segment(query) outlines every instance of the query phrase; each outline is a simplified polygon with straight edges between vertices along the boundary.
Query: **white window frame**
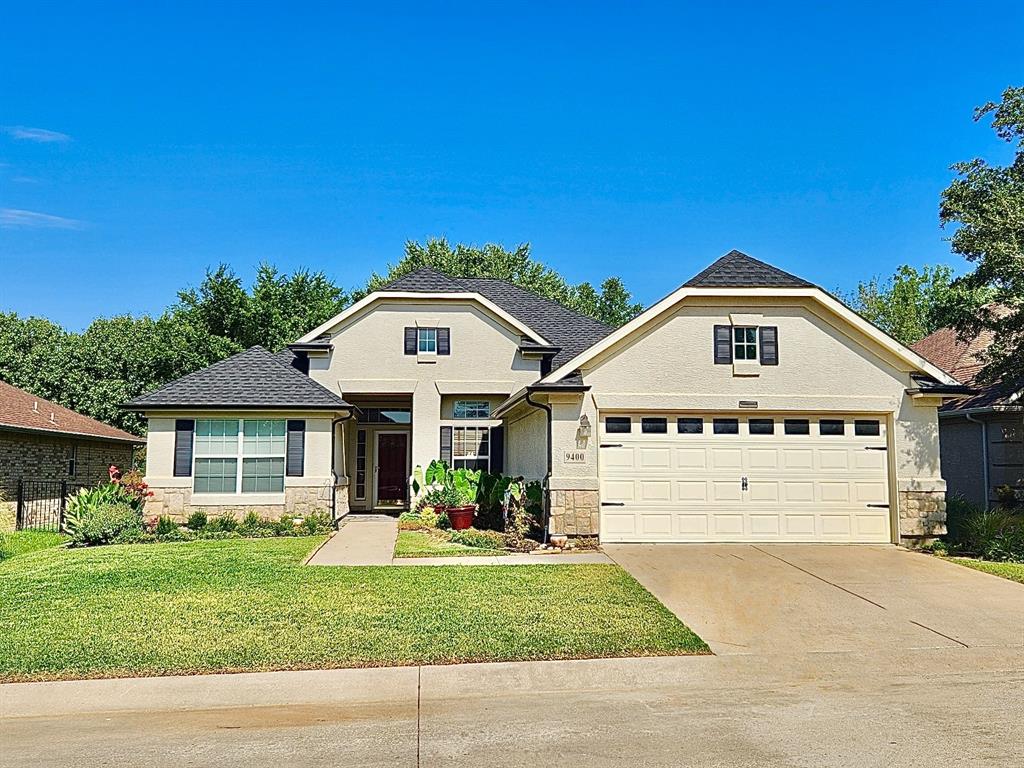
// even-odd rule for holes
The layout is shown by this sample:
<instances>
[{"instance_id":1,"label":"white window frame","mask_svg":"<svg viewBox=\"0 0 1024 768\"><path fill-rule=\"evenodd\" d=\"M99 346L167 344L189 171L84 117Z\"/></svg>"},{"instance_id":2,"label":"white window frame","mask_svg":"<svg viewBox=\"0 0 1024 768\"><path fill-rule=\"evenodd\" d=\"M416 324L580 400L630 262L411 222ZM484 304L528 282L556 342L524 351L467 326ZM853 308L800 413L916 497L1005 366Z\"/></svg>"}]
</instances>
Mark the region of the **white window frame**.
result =
<instances>
[{"instance_id":1,"label":"white window frame","mask_svg":"<svg viewBox=\"0 0 1024 768\"><path fill-rule=\"evenodd\" d=\"M455 400L453 407L453 418L458 420L477 419L490 419L491 411L491 406L489 401L483 400Z\"/></svg>"},{"instance_id":2,"label":"white window frame","mask_svg":"<svg viewBox=\"0 0 1024 768\"><path fill-rule=\"evenodd\" d=\"M437 339L438 331L437 327L417 327L417 355L437 355Z\"/></svg>"},{"instance_id":3,"label":"white window frame","mask_svg":"<svg viewBox=\"0 0 1024 768\"><path fill-rule=\"evenodd\" d=\"M452 468L458 468L457 461L470 461L477 462L482 461L486 463L484 471L489 472L491 467L490 446L490 426L482 425L464 425L460 424L452 427L453 431L452 436ZM456 447L459 443L457 436L459 431L468 431L471 430L475 431L482 430L484 433L484 438L482 444L486 446L487 454L471 453L466 453L459 456L456 452ZM474 441L475 445L480 445L482 441ZM467 442L463 440L464 446Z\"/></svg>"},{"instance_id":4,"label":"white window frame","mask_svg":"<svg viewBox=\"0 0 1024 768\"><path fill-rule=\"evenodd\" d=\"M734 325L732 328L732 343L733 361L741 364L754 363L759 363L758 326L746 325ZM747 331L753 331L753 342L746 340ZM742 347L744 350L744 356L740 357L737 351ZM753 358L747 355L751 347L753 350ZM737 336L741 331L743 335L743 340L737 339Z\"/></svg>"},{"instance_id":5,"label":"white window frame","mask_svg":"<svg viewBox=\"0 0 1024 768\"><path fill-rule=\"evenodd\" d=\"M287 476L287 419L197 419L193 445L192 468L192 493L199 495L224 496L236 495L241 496L263 496L283 494L284 486ZM259 454L246 454L244 444L244 428L247 421L259 422L263 421L280 422L284 424L284 446L281 453ZM244 471L244 461L246 459L282 459L282 491L243 491L242 486ZM235 459L235 491L196 491L197 463L199 459ZM235 438L236 443L235 452L208 453L200 451L199 444L199 422L233 422L236 426Z\"/></svg>"}]
</instances>

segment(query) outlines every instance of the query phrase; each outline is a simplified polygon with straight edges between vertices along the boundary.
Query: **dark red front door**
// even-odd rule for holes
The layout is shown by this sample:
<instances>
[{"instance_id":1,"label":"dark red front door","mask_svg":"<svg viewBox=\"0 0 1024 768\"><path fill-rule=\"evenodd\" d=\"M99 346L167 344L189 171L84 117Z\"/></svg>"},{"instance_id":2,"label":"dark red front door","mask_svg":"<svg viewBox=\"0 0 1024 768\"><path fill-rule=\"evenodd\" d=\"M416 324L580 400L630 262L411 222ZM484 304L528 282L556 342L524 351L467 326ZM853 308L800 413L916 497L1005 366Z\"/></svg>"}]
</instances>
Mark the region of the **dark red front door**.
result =
<instances>
[{"instance_id":1,"label":"dark red front door","mask_svg":"<svg viewBox=\"0 0 1024 768\"><path fill-rule=\"evenodd\" d=\"M406 499L407 479L407 443L408 435L404 433L387 433L378 435L377 462L377 503L383 505L403 505Z\"/></svg>"}]
</instances>

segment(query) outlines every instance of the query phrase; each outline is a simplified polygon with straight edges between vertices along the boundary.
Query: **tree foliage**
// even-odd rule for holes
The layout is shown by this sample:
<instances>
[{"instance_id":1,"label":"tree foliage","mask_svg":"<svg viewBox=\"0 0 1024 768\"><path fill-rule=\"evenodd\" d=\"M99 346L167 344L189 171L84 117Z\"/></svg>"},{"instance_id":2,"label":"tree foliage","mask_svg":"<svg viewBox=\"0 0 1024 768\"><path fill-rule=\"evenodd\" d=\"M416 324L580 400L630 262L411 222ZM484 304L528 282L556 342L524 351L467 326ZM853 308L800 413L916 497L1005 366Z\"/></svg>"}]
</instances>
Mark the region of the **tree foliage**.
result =
<instances>
[{"instance_id":1,"label":"tree foliage","mask_svg":"<svg viewBox=\"0 0 1024 768\"><path fill-rule=\"evenodd\" d=\"M385 275L373 273L364 290L356 293L354 298L358 299L392 281L425 266L455 277L480 277L504 279L520 287L557 302L577 312L613 326L619 326L636 316L643 308L641 304L632 302L632 297L619 278L611 277L602 282L600 293L589 281L573 285L551 268L532 258L529 244L521 244L511 251L498 244L487 244L481 247L458 244L451 246L445 238L431 238L424 245L413 241L406 242L404 258L389 267Z\"/></svg>"},{"instance_id":2,"label":"tree foliage","mask_svg":"<svg viewBox=\"0 0 1024 768\"><path fill-rule=\"evenodd\" d=\"M926 266L919 271L910 265L902 265L888 280L876 277L860 282L853 293L841 298L857 312L903 344L910 345L939 328L950 325L959 312L965 309L976 311L991 298L991 290L984 288L969 290L954 283L952 267L944 265Z\"/></svg>"},{"instance_id":3,"label":"tree foliage","mask_svg":"<svg viewBox=\"0 0 1024 768\"><path fill-rule=\"evenodd\" d=\"M988 381L1024 382L1024 228L1024 90L1023 86L1006 88L999 103L989 102L975 110L975 121L991 116L993 129L998 137L1013 147L1013 160L1004 166L993 165L979 158L952 165L957 177L941 195L940 220L943 226L957 225L950 239L952 250L974 264L974 271L956 281L958 287L968 291L992 287L992 304L977 313L964 308L953 319L963 336L972 337L984 329L992 332L994 340L986 355L981 378Z\"/></svg>"}]
</instances>

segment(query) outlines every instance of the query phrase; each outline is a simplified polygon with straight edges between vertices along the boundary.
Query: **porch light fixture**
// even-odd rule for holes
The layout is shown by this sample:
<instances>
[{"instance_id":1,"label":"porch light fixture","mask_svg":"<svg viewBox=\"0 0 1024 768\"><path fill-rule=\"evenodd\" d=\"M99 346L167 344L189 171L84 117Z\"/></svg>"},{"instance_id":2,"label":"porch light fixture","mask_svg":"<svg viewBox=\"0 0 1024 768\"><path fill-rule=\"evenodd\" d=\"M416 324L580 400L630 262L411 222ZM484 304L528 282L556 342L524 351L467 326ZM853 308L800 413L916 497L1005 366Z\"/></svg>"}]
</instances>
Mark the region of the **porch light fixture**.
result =
<instances>
[{"instance_id":1,"label":"porch light fixture","mask_svg":"<svg viewBox=\"0 0 1024 768\"><path fill-rule=\"evenodd\" d=\"M587 415L583 414L580 418L579 426L577 432L577 437L581 440L585 440L591 436L591 426Z\"/></svg>"}]
</instances>

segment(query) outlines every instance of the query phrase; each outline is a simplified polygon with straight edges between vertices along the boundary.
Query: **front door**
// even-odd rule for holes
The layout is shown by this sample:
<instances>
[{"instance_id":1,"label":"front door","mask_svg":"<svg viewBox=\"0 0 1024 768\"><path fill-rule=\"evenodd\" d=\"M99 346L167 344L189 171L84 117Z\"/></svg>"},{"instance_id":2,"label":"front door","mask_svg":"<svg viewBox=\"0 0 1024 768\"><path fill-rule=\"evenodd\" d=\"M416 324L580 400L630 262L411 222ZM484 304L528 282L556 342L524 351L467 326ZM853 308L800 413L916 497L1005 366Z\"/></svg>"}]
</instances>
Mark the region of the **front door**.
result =
<instances>
[{"instance_id":1,"label":"front door","mask_svg":"<svg viewBox=\"0 0 1024 768\"><path fill-rule=\"evenodd\" d=\"M407 480L408 473L407 464L408 433L381 432L377 435L376 478L376 505L381 506L390 506L403 507L406 502Z\"/></svg>"}]
</instances>

